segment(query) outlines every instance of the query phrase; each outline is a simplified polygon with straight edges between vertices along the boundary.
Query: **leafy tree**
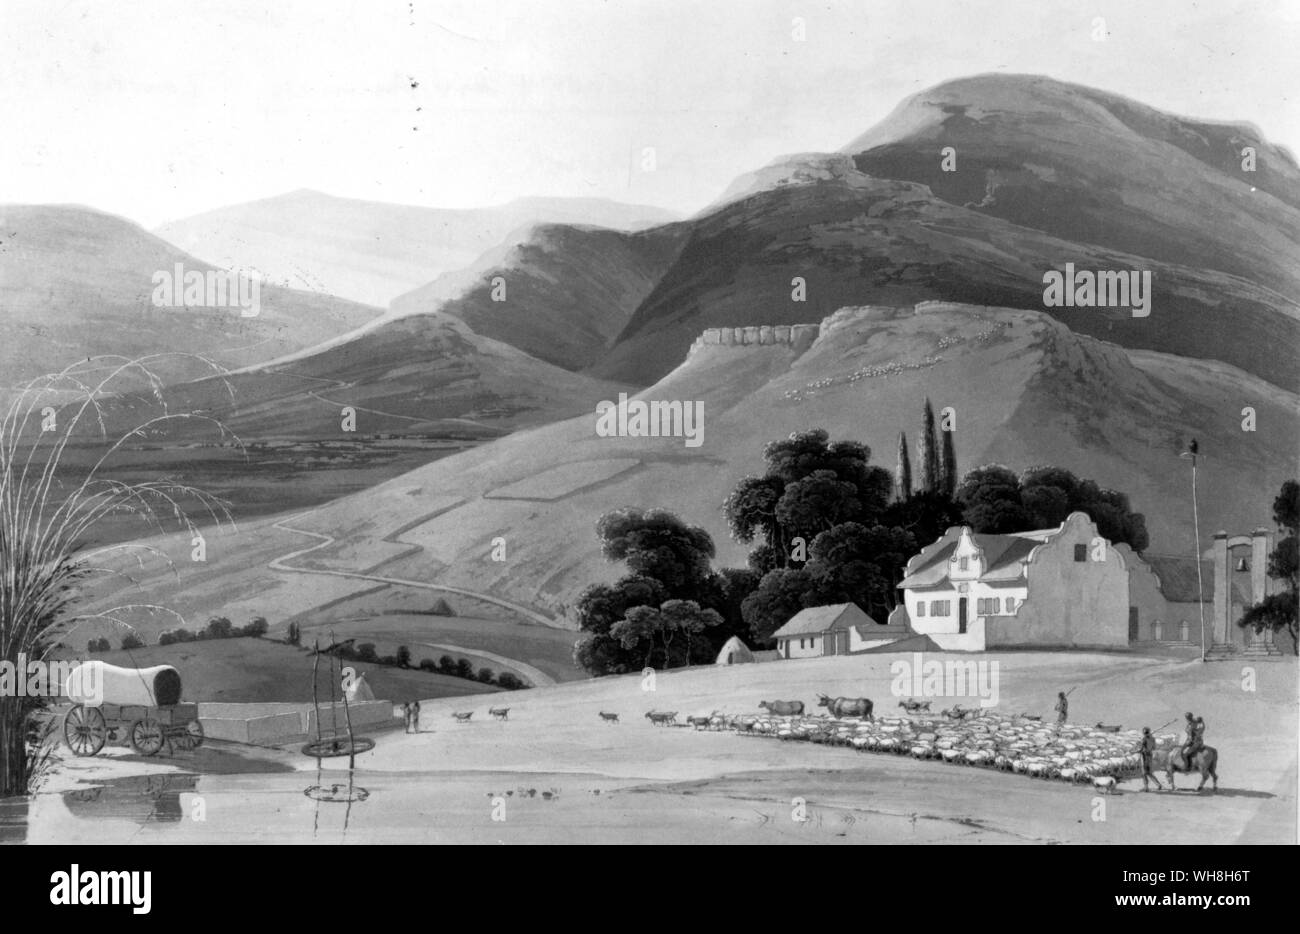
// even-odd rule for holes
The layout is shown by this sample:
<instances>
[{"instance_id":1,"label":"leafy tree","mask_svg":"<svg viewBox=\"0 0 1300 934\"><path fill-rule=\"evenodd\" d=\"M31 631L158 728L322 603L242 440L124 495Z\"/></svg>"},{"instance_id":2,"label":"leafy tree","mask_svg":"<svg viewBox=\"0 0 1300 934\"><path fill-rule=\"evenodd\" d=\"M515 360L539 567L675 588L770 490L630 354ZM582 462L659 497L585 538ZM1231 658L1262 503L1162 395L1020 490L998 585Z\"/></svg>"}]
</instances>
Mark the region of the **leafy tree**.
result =
<instances>
[{"instance_id":1,"label":"leafy tree","mask_svg":"<svg viewBox=\"0 0 1300 934\"><path fill-rule=\"evenodd\" d=\"M815 583L809 572L803 568L794 569L778 568L765 575L756 590L746 597L742 605L744 617L749 626L752 639L756 645L771 645L774 633L798 611L808 606L817 605L819 601Z\"/></svg>"},{"instance_id":2,"label":"leafy tree","mask_svg":"<svg viewBox=\"0 0 1300 934\"><path fill-rule=\"evenodd\" d=\"M451 656L444 654L438 659L438 670L445 674L454 675L456 672L456 662Z\"/></svg>"},{"instance_id":3,"label":"leafy tree","mask_svg":"<svg viewBox=\"0 0 1300 934\"><path fill-rule=\"evenodd\" d=\"M456 663L456 675L465 679L474 679L474 671L472 663L467 658L459 658Z\"/></svg>"},{"instance_id":4,"label":"leafy tree","mask_svg":"<svg viewBox=\"0 0 1300 934\"><path fill-rule=\"evenodd\" d=\"M403 668L409 668L411 664L412 655L409 647L402 645L398 647L396 654L396 661L398 665Z\"/></svg>"},{"instance_id":5,"label":"leafy tree","mask_svg":"<svg viewBox=\"0 0 1300 934\"><path fill-rule=\"evenodd\" d=\"M673 660L672 646L680 635L685 641L684 665L693 665L692 648L706 632L722 626L724 622L723 616L713 609L703 608L695 601L685 600L670 600L663 603L660 608L662 632L666 657L665 664L670 667Z\"/></svg>"},{"instance_id":6,"label":"leafy tree","mask_svg":"<svg viewBox=\"0 0 1300 934\"><path fill-rule=\"evenodd\" d=\"M477 680L480 682L489 684L493 682L495 677L495 673L490 667L481 667L477 673Z\"/></svg>"},{"instance_id":7,"label":"leafy tree","mask_svg":"<svg viewBox=\"0 0 1300 934\"><path fill-rule=\"evenodd\" d=\"M241 630L241 634L245 636L258 638L263 637L267 632L270 626L264 617L256 616Z\"/></svg>"},{"instance_id":8,"label":"leafy tree","mask_svg":"<svg viewBox=\"0 0 1300 934\"><path fill-rule=\"evenodd\" d=\"M1290 635L1293 651L1300 655L1300 600L1297 595L1300 590L1300 482L1288 479L1273 502L1273 518L1281 537L1268 557L1267 572L1269 577L1283 582L1285 589L1266 597L1249 608L1238 622L1241 627L1251 626L1258 633L1267 629L1286 632Z\"/></svg>"},{"instance_id":9,"label":"leafy tree","mask_svg":"<svg viewBox=\"0 0 1300 934\"><path fill-rule=\"evenodd\" d=\"M990 533L1007 533L1034 528L1031 518L1021 501L1019 480L1013 471L1000 465L990 465L973 469L964 476L954 497L963 509L963 520L976 531Z\"/></svg>"},{"instance_id":10,"label":"leafy tree","mask_svg":"<svg viewBox=\"0 0 1300 934\"><path fill-rule=\"evenodd\" d=\"M690 526L667 510L627 508L603 515L597 523L597 532L602 544L602 553L608 561L624 560L633 572L659 581L673 597L692 598L698 595L701 585L711 574L710 562L715 553L715 546L709 534L701 528Z\"/></svg>"},{"instance_id":11,"label":"leafy tree","mask_svg":"<svg viewBox=\"0 0 1300 934\"><path fill-rule=\"evenodd\" d=\"M433 659L427 658L422 658L418 664L418 668L422 671L433 673L436 673L438 669L437 663Z\"/></svg>"},{"instance_id":12,"label":"leafy tree","mask_svg":"<svg viewBox=\"0 0 1300 934\"><path fill-rule=\"evenodd\" d=\"M144 647L145 643L135 634L126 634L121 641L121 648L124 650L131 650Z\"/></svg>"},{"instance_id":13,"label":"leafy tree","mask_svg":"<svg viewBox=\"0 0 1300 934\"><path fill-rule=\"evenodd\" d=\"M652 667L655 637L661 631L662 623L659 609L651 606L637 606L629 609L623 619L617 622L611 627L609 635L616 640L623 649L645 657L641 667Z\"/></svg>"},{"instance_id":14,"label":"leafy tree","mask_svg":"<svg viewBox=\"0 0 1300 934\"><path fill-rule=\"evenodd\" d=\"M301 640L301 630L300 625L296 622L290 622L287 627L286 640L288 644L296 646L300 644Z\"/></svg>"},{"instance_id":15,"label":"leafy tree","mask_svg":"<svg viewBox=\"0 0 1300 934\"><path fill-rule=\"evenodd\" d=\"M221 639L230 638L234 633L234 627L231 621L225 617L212 617L203 631L202 637L212 639Z\"/></svg>"},{"instance_id":16,"label":"leafy tree","mask_svg":"<svg viewBox=\"0 0 1300 934\"><path fill-rule=\"evenodd\" d=\"M375 644L367 642L358 644L356 648L357 657L360 661L373 663L378 661L378 658Z\"/></svg>"},{"instance_id":17,"label":"leafy tree","mask_svg":"<svg viewBox=\"0 0 1300 934\"><path fill-rule=\"evenodd\" d=\"M503 672L497 676L497 685L506 690L517 690L523 688L524 684L517 676L510 672Z\"/></svg>"},{"instance_id":18,"label":"leafy tree","mask_svg":"<svg viewBox=\"0 0 1300 934\"><path fill-rule=\"evenodd\" d=\"M863 511L856 486L852 483L839 480L832 470L820 470L788 484L776 508L776 518L789 537L801 537L808 541L821 532L841 523L857 519Z\"/></svg>"},{"instance_id":19,"label":"leafy tree","mask_svg":"<svg viewBox=\"0 0 1300 934\"><path fill-rule=\"evenodd\" d=\"M902 568L917 549L916 537L904 530L876 525L869 528L859 523L845 523L819 535L813 542L806 570L818 596L828 602L854 602L867 612L883 620L898 603L896 585L902 580Z\"/></svg>"}]
</instances>

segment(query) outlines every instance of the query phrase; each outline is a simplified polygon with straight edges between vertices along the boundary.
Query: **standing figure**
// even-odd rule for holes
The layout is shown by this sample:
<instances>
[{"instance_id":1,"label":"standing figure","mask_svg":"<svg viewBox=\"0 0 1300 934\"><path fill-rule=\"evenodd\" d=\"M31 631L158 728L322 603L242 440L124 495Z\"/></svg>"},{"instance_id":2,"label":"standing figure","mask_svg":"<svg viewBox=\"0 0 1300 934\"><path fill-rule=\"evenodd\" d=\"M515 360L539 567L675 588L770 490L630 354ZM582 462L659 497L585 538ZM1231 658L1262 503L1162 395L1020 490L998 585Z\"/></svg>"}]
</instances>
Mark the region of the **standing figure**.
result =
<instances>
[{"instance_id":1,"label":"standing figure","mask_svg":"<svg viewBox=\"0 0 1300 934\"><path fill-rule=\"evenodd\" d=\"M417 699L412 705L412 732L419 733L420 702Z\"/></svg>"},{"instance_id":2,"label":"standing figure","mask_svg":"<svg viewBox=\"0 0 1300 934\"><path fill-rule=\"evenodd\" d=\"M1065 692L1058 692L1058 701L1054 709L1058 713L1057 722L1058 726L1065 724L1068 714L1068 701Z\"/></svg>"},{"instance_id":3,"label":"standing figure","mask_svg":"<svg viewBox=\"0 0 1300 934\"><path fill-rule=\"evenodd\" d=\"M1142 768L1143 792L1149 792L1149 780L1155 782L1158 790L1163 790L1163 787L1152 771L1153 756L1156 746L1156 741L1149 727L1144 727L1140 748Z\"/></svg>"},{"instance_id":4,"label":"standing figure","mask_svg":"<svg viewBox=\"0 0 1300 934\"><path fill-rule=\"evenodd\" d=\"M409 733L411 732L412 710L410 702L405 702L402 706L403 711L405 732Z\"/></svg>"}]
</instances>

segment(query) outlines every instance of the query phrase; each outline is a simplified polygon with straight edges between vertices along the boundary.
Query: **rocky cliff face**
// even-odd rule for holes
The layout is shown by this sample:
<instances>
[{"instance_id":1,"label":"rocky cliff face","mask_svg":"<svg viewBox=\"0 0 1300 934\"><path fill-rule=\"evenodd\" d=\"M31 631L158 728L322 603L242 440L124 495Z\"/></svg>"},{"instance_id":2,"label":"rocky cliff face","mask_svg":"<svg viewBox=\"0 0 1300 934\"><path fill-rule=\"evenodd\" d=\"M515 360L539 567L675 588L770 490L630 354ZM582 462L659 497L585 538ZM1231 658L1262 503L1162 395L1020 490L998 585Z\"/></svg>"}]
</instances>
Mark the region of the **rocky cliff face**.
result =
<instances>
[{"instance_id":1,"label":"rocky cliff face","mask_svg":"<svg viewBox=\"0 0 1300 934\"><path fill-rule=\"evenodd\" d=\"M705 329L691 346L691 353L705 345L725 345L732 346L755 345L784 345L791 346L800 351L808 348L818 336L821 325L813 324L769 325Z\"/></svg>"}]
</instances>

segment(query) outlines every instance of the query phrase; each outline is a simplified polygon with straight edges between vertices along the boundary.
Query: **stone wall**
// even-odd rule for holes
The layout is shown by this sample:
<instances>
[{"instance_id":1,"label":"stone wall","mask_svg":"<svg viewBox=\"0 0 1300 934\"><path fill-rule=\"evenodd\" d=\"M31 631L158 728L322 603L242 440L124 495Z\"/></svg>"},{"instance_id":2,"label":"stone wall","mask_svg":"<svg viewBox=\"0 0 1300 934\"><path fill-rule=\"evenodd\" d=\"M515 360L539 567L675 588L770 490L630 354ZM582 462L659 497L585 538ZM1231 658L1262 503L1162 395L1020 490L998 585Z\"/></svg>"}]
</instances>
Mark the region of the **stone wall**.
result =
<instances>
[{"instance_id":1,"label":"stone wall","mask_svg":"<svg viewBox=\"0 0 1300 934\"><path fill-rule=\"evenodd\" d=\"M798 325L755 326L712 328L706 329L693 345L692 350L698 347L712 345L739 346L765 346L786 345L804 349L815 340L819 332L819 325L811 324L796 324Z\"/></svg>"}]
</instances>

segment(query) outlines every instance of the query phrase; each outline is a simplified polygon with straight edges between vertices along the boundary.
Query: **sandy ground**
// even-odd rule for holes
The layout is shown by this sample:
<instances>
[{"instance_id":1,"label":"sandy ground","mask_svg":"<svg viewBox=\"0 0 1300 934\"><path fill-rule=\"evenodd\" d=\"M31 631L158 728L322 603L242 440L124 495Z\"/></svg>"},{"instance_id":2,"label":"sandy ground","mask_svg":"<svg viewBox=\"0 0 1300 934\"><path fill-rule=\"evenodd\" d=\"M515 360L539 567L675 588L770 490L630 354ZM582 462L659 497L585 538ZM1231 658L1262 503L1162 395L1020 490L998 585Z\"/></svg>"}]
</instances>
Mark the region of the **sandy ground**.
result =
<instances>
[{"instance_id":1,"label":"sandy ground","mask_svg":"<svg viewBox=\"0 0 1300 934\"><path fill-rule=\"evenodd\" d=\"M652 727L642 714L651 707L687 714L754 710L759 699L800 699L815 705L815 692L872 695L881 714L892 706L890 663L911 657L873 656L658 673L651 686L634 676L568 684L511 694L509 721L490 720L487 699L451 698L424 702L421 734L379 733L375 750L358 757L350 783L344 760L326 760L324 772L297 751L214 745L181 757L144 761L123 752L64 763L34 800L0 804L0 839L40 842L386 842L511 843L563 842L848 843L1295 843L1297 838L1297 669L1293 660L1253 663L1219 663L1087 654L1008 653L972 658L998 662L999 710L1049 714L1056 690L1072 688L1072 721L1159 726L1190 708L1208 719L1207 742L1220 749L1219 791L1197 795L1193 778L1180 775L1178 794L1142 794L1139 781L1126 781L1113 796L1098 796L1092 788L960 766L753 736ZM307 792L322 785L340 798L352 787L354 801L316 801ZM469 724L454 723L450 712L473 708ZM621 713L618 725L600 722L599 710Z\"/></svg>"}]
</instances>

